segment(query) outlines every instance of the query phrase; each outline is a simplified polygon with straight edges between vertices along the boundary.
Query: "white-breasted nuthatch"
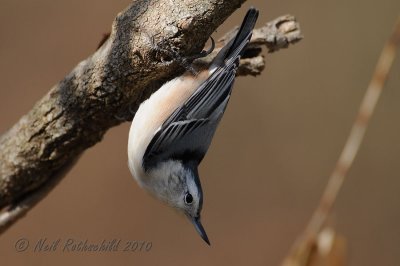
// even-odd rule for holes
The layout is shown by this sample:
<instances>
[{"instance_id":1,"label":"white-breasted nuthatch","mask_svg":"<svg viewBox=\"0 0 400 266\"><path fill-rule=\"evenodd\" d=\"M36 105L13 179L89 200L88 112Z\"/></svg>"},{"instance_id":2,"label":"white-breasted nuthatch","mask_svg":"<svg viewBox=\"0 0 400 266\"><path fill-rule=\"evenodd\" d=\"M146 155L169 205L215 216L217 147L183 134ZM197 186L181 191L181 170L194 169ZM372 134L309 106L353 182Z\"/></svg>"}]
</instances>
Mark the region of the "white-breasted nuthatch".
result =
<instances>
[{"instance_id":1,"label":"white-breasted nuthatch","mask_svg":"<svg viewBox=\"0 0 400 266\"><path fill-rule=\"evenodd\" d=\"M135 115L130 128L128 146L128 162L131 173L139 184L157 198L184 213L192 222L198 232L205 242L210 243L205 231L200 221L200 213L202 209L203 195L197 168L207 151L217 127L222 117L230 97L240 57L249 41L258 16L258 10L250 7L236 35L217 55L209 68L194 75L190 71L166 83L141 104Z\"/></svg>"}]
</instances>

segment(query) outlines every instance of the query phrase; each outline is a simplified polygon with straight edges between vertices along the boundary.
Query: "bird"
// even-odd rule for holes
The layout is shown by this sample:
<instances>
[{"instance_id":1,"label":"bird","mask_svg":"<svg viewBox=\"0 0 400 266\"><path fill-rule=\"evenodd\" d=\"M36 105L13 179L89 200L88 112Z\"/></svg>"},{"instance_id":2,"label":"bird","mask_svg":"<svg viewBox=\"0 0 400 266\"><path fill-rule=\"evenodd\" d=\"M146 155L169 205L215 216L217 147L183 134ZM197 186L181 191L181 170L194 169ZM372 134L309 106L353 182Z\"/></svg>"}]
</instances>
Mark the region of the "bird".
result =
<instances>
[{"instance_id":1,"label":"bird","mask_svg":"<svg viewBox=\"0 0 400 266\"><path fill-rule=\"evenodd\" d=\"M210 246L209 239L201 222L201 214L203 203L203 195L198 168L207 151L230 98L240 58L251 38L259 13L256 8L251 7L247 12L237 33L217 54L208 68L194 74L189 71L165 83L146 100L139 107L131 123L128 142L128 166L133 177L142 188L158 199L187 216L192 223L203 240Z\"/></svg>"}]
</instances>

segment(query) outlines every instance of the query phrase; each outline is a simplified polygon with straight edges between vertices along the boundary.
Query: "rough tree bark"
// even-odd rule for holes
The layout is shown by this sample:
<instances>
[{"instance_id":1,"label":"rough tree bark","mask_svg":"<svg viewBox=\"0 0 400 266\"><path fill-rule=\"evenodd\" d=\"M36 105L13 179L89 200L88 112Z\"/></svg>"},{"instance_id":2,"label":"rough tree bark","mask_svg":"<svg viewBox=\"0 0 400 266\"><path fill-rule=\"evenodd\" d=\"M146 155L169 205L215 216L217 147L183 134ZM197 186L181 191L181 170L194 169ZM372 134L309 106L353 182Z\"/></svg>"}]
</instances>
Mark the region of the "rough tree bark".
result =
<instances>
[{"instance_id":1,"label":"rough tree bark","mask_svg":"<svg viewBox=\"0 0 400 266\"><path fill-rule=\"evenodd\" d=\"M50 191L84 150L99 142L108 129L119 124L124 120L132 120L131 108L134 112L141 102L166 81L182 73L184 69L180 63L159 51L171 51L183 58L199 53L214 30L246 0L221 0L217 1L187 0L178 2L166 0L139 0L134 2L117 16L112 26L112 32L106 42L91 56L77 65L64 79L57 84L40 100L36 104L31 111L20 119L10 130L0 137L0 225L0 232L3 231L31 208ZM259 74L264 67L264 59L261 53L261 47L265 45L271 52L287 46L301 39L299 28L294 18L290 16L283 16L256 30L246 57L242 60L239 75ZM205 64L212 58L212 54L198 63ZM221 42L230 38L228 34Z\"/></svg>"}]
</instances>

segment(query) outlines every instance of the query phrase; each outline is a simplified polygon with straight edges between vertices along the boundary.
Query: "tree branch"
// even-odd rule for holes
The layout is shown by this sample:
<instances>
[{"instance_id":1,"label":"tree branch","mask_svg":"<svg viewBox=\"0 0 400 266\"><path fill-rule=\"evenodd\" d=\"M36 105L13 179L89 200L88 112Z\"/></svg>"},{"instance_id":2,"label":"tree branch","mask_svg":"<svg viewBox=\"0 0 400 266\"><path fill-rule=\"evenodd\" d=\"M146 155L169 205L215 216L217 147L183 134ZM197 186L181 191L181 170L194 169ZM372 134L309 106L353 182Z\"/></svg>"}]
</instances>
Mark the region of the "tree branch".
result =
<instances>
[{"instance_id":1,"label":"tree branch","mask_svg":"<svg viewBox=\"0 0 400 266\"><path fill-rule=\"evenodd\" d=\"M159 54L161 50L174 51L184 58L197 53L201 50L211 33L236 9L240 7L244 0L201 1L197 0L176 2L164 0L152 1L135 1L114 19L111 35L93 55L80 63L61 81L57 84L24 116L10 130L0 137L0 194L0 232L5 230L43 198L61 179L83 151L100 141L108 129L123 122L118 117L128 120L133 119L129 110L137 110L139 104L166 81L182 73L185 69L177 62ZM283 16L256 31L248 50L248 56L241 61L240 75L250 74L255 75L260 73L264 67L264 62L261 52L261 46L266 45L270 51L275 51L301 39L299 28L293 17ZM206 60L199 60L198 64L207 64Z\"/></svg>"}]
</instances>

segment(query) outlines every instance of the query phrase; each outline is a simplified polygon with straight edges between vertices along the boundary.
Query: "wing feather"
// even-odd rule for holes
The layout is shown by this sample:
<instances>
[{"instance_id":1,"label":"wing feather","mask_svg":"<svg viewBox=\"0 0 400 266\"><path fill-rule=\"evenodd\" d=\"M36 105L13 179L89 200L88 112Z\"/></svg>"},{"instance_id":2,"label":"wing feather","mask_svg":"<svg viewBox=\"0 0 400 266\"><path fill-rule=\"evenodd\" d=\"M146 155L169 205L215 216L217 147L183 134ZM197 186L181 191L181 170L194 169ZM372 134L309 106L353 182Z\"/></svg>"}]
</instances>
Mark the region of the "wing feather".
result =
<instances>
[{"instance_id":1,"label":"wing feather","mask_svg":"<svg viewBox=\"0 0 400 266\"><path fill-rule=\"evenodd\" d=\"M200 162L208 149L217 126L222 116L231 93L234 80L236 67L232 63L230 66L226 66L219 71L214 72L206 81L202 83L193 95L167 119L153 137L146 150L143 159L143 164L145 170L161 161L165 160L172 157L182 160L192 160Z\"/></svg>"},{"instance_id":2,"label":"wing feather","mask_svg":"<svg viewBox=\"0 0 400 266\"><path fill-rule=\"evenodd\" d=\"M210 144L218 124L225 110L231 94L236 72L241 54L249 41L258 16L258 12L255 8L250 8L246 15L242 24L235 38L222 49L216 57L209 71L210 75L189 98L184 104L174 111L157 131L147 147L143 157L143 166L145 170L161 161L171 158L182 160L196 161L198 164L202 160Z\"/></svg>"}]
</instances>

